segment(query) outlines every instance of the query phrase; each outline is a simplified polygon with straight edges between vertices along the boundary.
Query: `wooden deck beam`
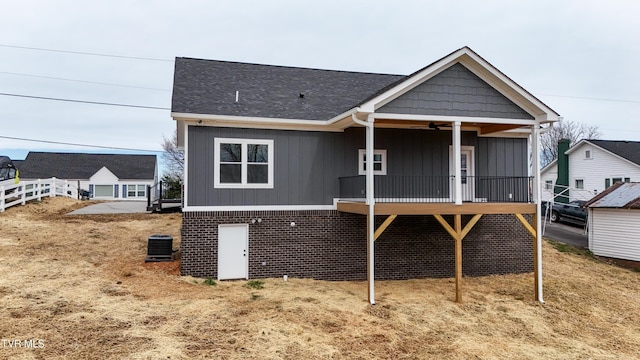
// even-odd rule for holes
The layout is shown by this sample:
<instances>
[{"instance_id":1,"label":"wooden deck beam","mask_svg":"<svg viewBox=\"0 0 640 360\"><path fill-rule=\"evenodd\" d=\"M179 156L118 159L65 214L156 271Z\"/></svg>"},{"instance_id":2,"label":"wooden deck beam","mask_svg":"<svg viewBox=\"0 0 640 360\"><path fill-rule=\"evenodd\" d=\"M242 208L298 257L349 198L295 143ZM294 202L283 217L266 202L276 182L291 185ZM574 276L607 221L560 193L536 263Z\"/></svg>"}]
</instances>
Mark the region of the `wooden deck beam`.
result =
<instances>
[{"instance_id":1,"label":"wooden deck beam","mask_svg":"<svg viewBox=\"0 0 640 360\"><path fill-rule=\"evenodd\" d=\"M460 214L464 215L487 214L533 214L537 211L535 204L525 203L464 203L460 205L456 205L452 203L390 203L378 202L375 206L375 215L450 215ZM368 206L363 202L338 201L337 205L338 211L367 215Z\"/></svg>"}]
</instances>

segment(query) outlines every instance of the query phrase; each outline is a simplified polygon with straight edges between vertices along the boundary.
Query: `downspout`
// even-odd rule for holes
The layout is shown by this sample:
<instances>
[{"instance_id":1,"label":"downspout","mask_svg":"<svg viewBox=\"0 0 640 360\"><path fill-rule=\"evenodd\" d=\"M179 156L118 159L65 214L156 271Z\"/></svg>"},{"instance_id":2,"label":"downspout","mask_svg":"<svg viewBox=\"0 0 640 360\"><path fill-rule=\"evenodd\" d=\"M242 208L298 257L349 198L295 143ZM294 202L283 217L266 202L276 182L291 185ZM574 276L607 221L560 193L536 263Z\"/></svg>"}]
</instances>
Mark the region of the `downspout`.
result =
<instances>
[{"instance_id":1,"label":"downspout","mask_svg":"<svg viewBox=\"0 0 640 360\"><path fill-rule=\"evenodd\" d=\"M537 277L536 281L537 285L536 292L536 298L540 303L544 304L543 294L542 259L542 242L541 219L541 204L540 169L540 129L539 125L534 125L532 135L532 142L534 181L533 187L534 193L534 199L536 207L536 215L535 219L536 227L536 251Z\"/></svg>"},{"instance_id":2,"label":"downspout","mask_svg":"<svg viewBox=\"0 0 640 360\"><path fill-rule=\"evenodd\" d=\"M369 282L368 286L369 302L373 305L375 304L374 287L374 253L375 255L374 246L375 218L374 205L375 207L374 184L374 169L373 165L374 139L374 119L373 114L369 114L366 122L358 119L354 113L351 117L355 123L366 127L366 148L365 152L367 161L366 174L366 204L368 205L367 228L368 251L367 258L367 270Z\"/></svg>"}]
</instances>

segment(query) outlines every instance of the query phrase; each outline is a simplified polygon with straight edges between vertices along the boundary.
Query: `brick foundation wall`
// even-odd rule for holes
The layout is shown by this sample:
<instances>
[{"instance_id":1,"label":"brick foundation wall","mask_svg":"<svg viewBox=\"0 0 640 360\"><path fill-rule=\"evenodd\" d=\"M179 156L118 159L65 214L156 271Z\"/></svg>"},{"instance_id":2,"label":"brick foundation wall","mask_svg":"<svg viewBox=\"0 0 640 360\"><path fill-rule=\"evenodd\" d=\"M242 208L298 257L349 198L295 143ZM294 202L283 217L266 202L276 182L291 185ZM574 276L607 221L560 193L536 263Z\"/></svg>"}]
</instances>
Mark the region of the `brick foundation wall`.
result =
<instances>
[{"instance_id":1,"label":"brick foundation wall","mask_svg":"<svg viewBox=\"0 0 640 360\"><path fill-rule=\"evenodd\" d=\"M286 274L290 277L311 278L323 280L366 280L366 217L361 215L330 211L233 211L229 212L187 212L183 214L181 245L182 255L181 274L199 277L217 277L218 235L218 224L249 224L249 278L281 277ZM398 216L375 243L376 279L401 279L431 277L454 277L454 241L431 215L419 216ZM533 238L513 215L484 215L463 241L463 274L467 276L529 272L533 270ZM378 226L387 217L381 216L375 219ZM463 226L471 218L463 216ZM444 217L453 225L453 217Z\"/></svg>"}]
</instances>

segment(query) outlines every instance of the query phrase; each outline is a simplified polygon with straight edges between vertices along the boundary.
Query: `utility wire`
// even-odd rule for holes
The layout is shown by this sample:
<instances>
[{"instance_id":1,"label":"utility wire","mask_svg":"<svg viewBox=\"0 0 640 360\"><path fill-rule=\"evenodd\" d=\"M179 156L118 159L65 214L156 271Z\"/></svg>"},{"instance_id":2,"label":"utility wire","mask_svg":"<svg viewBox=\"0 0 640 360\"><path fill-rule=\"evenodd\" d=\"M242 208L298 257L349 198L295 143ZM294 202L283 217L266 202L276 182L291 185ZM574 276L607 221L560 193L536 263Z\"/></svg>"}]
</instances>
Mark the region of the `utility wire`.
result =
<instances>
[{"instance_id":1,"label":"utility wire","mask_svg":"<svg viewBox=\"0 0 640 360\"><path fill-rule=\"evenodd\" d=\"M599 98L586 97L572 96L565 95L547 94L537 94L543 96L558 97L569 98L585 100L606 101L617 102L636 103L640 103L640 101L634 100L613 99Z\"/></svg>"},{"instance_id":2,"label":"utility wire","mask_svg":"<svg viewBox=\"0 0 640 360\"><path fill-rule=\"evenodd\" d=\"M125 104L111 103L91 101L78 100L72 99L56 98L35 96L19 94L5 93L0 93L0 95L5 96L19 97L26 98L45 100L60 101L67 102L80 103L100 105L113 106L148 109L161 110L171 110L170 108L139 105Z\"/></svg>"},{"instance_id":3,"label":"utility wire","mask_svg":"<svg viewBox=\"0 0 640 360\"><path fill-rule=\"evenodd\" d=\"M168 92L172 90L165 89L146 87L135 86L129 85L109 83L98 82L82 80L54 77L47 76L26 74L20 73L8 72L0 71L0 74L4 74L20 76L29 77L49 79L84 83L93 84L113 86L131 88L144 89L149 90L164 91Z\"/></svg>"},{"instance_id":4,"label":"utility wire","mask_svg":"<svg viewBox=\"0 0 640 360\"><path fill-rule=\"evenodd\" d=\"M75 54L104 57L119 58L135 60L159 61L164 62L173 62L174 60L156 58L138 57L118 55L95 53L75 51L60 50L54 49L19 46L3 44L0 44L0 47L12 48L32 50L63 53Z\"/></svg>"},{"instance_id":5,"label":"utility wire","mask_svg":"<svg viewBox=\"0 0 640 360\"><path fill-rule=\"evenodd\" d=\"M107 146L94 145L62 142L43 140L33 139L3 136L0 135L0 138L7 139L23 141L35 142L52 144L65 145L85 147L96 148L110 149L121 150L133 151L148 152L161 153L164 151L160 150L139 149Z\"/></svg>"}]
</instances>

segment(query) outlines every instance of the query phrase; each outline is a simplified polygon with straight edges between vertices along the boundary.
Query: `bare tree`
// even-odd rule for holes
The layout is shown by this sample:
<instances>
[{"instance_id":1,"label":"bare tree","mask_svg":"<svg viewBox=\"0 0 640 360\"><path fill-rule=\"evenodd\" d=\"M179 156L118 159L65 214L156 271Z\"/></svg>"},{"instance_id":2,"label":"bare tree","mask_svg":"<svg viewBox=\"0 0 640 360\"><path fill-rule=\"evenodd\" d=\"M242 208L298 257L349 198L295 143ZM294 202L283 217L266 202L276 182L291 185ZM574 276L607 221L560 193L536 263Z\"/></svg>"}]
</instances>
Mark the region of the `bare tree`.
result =
<instances>
[{"instance_id":1,"label":"bare tree","mask_svg":"<svg viewBox=\"0 0 640 360\"><path fill-rule=\"evenodd\" d=\"M540 139L541 143L541 166L543 167L547 165L557 158L557 149L558 141L562 139L570 139L570 146L571 146L583 139L597 139L602 135L597 126L589 125L569 120L564 120L554 124L552 128L547 132L541 135Z\"/></svg>"},{"instance_id":2,"label":"bare tree","mask_svg":"<svg viewBox=\"0 0 640 360\"><path fill-rule=\"evenodd\" d=\"M162 155L162 157L166 164L167 168L167 173L166 175L172 178L182 179L184 170L184 152L178 148L178 144L177 129L169 140L163 136L163 141L162 145L164 152Z\"/></svg>"}]
</instances>

